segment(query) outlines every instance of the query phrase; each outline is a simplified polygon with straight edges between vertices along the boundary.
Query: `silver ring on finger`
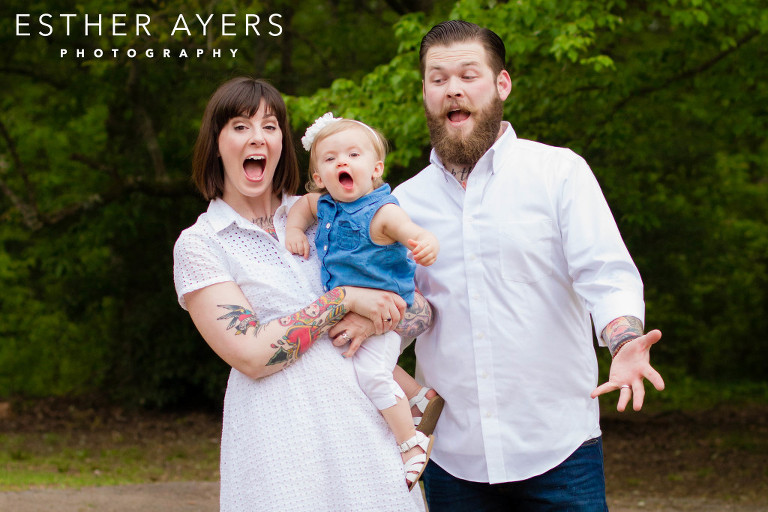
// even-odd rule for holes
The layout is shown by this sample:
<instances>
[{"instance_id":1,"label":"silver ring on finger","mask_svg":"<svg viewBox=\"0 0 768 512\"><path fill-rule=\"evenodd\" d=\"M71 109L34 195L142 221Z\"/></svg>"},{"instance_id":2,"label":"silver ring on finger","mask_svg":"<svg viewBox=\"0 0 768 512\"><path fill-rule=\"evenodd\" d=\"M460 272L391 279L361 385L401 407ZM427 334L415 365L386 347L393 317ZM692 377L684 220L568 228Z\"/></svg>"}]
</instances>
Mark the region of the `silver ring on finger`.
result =
<instances>
[{"instance_id":1,"label":"silver ring on finger","mask_svg":"<svg viewBox=\"0 0 768 512\"><path fill-rule=\"evenodd\" d=\"M625 384L620 386L620 389L629 389L632 387L629 385Z\"/></svg>"},{"instance_id":2,"label":"silver ring on finger","mask_svg":"<svg viewBox=\"0 0 768 512\"><path fill-rule=\"evenodd\" d=\"M350 341L350 337L345 330L344 332L342 332L341 336L346 342Z\"/></svg>"}]
</instances>

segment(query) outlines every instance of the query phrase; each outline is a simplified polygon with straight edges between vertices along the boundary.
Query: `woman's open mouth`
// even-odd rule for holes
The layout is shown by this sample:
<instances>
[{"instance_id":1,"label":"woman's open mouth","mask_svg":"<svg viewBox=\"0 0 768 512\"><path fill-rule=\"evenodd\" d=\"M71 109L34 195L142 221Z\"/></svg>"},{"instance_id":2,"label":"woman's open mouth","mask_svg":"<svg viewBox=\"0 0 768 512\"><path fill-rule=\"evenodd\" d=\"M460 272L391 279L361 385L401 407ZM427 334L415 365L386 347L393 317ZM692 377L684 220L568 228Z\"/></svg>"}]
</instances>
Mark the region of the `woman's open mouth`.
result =
<instances>
[{"instance_id":1,"label":"woman's open mouth","mask_svg":"<svg viewBox=\"0 0 768 512\"><path fill-rule=\"evenodd\" d=\"M354 186L354 182L352 177L348 172L343 171L339 173L338 179L341 186L346 190L351 190Z\"/></svg>"},{"instance_id":2,"label":"woman's open mouth","mask_svg":"<svg viewBox=\"0 0 768 512\"><path fill-rule=\"evenodd\" d=\"M244 161L243 166L245 175L248 180L256 182L260 181L263 179L266 161L265 157L260 155L251 155Z\"/></svg>"}]
</instances>

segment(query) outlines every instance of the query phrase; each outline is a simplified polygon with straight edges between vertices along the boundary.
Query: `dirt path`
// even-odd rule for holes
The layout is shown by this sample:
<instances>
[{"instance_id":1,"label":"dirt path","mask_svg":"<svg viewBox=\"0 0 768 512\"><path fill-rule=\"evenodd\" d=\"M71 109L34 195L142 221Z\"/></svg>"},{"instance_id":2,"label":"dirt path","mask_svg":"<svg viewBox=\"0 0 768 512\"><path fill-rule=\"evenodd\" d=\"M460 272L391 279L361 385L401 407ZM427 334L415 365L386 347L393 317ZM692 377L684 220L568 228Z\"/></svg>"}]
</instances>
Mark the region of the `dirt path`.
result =
<instances>
[{"instance_id":1,"label":"dirt path","mask_svg":"<svg viewBox=\"0 0 768 512\"><path fill-rule=\"evenodd\" d=\"M607 414L601 419L604 435L606 480L609 505L612 512L768 512L768 404L755 406L723 407L697 413L631 414ZM12 492L0 492L0 512L136 512L213 512L218 510L218 482L162 482L149 484L95 487L76 489L40 489ZM220 427L218 417L196 416L194 421L174 422L174 438L189 439L192 431L217 432ZM46 425L33 422L15 422L13 430L32 430L55 431L59 428L48 413ZM141 425L157 425L163 422L153 416L152 421L132 419L137 430L157 443L168 443L166 437L155 435ZM91 436L102 430L109 432L114 426L105 421L99 429L89 431Z\"/></svg>"},{"instance_id":2,"label":"dirt path","mask_svg":"<svg viewBox=\"0 0 768 512\"><path fill-rule=\"evenodd\" d=\"M48 489L0 493L0 510L7 512L87 512L92 511L109 512L214 512L218 510L218 484L214 482L175 482L121 486L84 488L77 490L64 490ZM654 497L643 497L639 496L609 499L610 510L614 512L646 512L650 511L669 512L765 512L768 508L764 505L735 503L704 498Z\"/></svg>"},{"instance_id":3,"label":"dirt path","mask_svg":"<svg viewBox=\"0 0 768 512\"><path fill-rule=\"evenodd\" d=\"M91 511L108 512L213 512L218 510L218 482L171 482L166 483L97 487L74 489L47 489L0 493L0 511L7 512L87 512Z\"/></svg>"}]
</instances>

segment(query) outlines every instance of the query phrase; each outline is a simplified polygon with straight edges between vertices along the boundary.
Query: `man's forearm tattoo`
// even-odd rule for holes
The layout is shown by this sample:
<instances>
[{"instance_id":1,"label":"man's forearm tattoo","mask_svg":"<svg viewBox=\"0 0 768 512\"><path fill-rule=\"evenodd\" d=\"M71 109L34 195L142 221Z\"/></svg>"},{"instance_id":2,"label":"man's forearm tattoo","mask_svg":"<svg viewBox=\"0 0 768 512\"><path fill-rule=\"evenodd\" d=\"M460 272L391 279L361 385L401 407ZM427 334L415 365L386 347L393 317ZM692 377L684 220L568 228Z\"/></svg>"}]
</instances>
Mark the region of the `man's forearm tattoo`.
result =
<instances>
[{"instance_id":1,"label":"man's forearm tattoo","mask_svg":"<svg viewBox=\"0 0 768 512\"><path fill-rule=\"evenodd\" d=\"M432 324L432 308L426 299L419 294L416 294L412 306L406 310L402 319L395 330L400 336L406 339L411 339L415 338L427 329Z\"/></svg>"},{"instance_id":2,"label":"man's forearm tattoo","mask_svg":"<svg viewBox=\"0 0 768 512\"><path fill-rule=\"evenodd\" d=\"M643 324L638 318L630 316L625 316L616 319L609 323L603 331L602 336L608 345L611 355L615 356L624 344L643 335Z\"/></svg>"},{"instance_id":3,"label":"man's forearm tattoo","mask_svg":"<svg viewBox=\"0 0 768 512\"><path fill-rule=\"evenodd\" d=\"M348 311L342 302L346 294L344 288L334 288L300 311L288 316L279 319L280 324L287 327L287 332L270 347L277 349L266 365L284 364L288 365L294 362L300 356L306 352L319 336L332 326L340 321Z\"/></svg>"}]
</instances>

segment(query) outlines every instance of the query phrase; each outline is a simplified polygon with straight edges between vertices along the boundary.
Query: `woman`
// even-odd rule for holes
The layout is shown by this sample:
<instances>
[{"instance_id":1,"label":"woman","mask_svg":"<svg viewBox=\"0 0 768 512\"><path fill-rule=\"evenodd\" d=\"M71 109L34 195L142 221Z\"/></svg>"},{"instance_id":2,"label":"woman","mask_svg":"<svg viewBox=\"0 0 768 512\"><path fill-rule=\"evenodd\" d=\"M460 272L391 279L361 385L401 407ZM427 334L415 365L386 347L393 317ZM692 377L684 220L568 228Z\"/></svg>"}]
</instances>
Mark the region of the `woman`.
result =
<instances>
[{"instance_id":1,"label":"woman","mask_svg":"<svg viewBox=\"0 0 768 512\"><path fill-rule=\"evenodd\" d=\"M352 363L327 338L328 331L349 311L369 319L371 324L356 316L356 325L372 325L374 333L382 333L399 323L406 303L394 293L342 286L323 294L318 260L313 246L309 260L292 255L282 243L287 212L298 198L294 195L300 180L284 103L278 91L268 84L248 78L236 78L222 85L212 96L205 111L194 154L193 179L210 204L207 212L180 235L174 250L174 276L180 304L187 309L205 340L232 368L225 397L221 455L221 510L335 510L407 511L421 509L420 496L408 495L399 453L385 422L358 386ZM430 315L421 296L412 309L428 312L416 315L408 325L423 325ZM371 333L356 327L356 338ZM349 338L346 332L335 332L343 339Z\"/></svg>"}]
</instances>

